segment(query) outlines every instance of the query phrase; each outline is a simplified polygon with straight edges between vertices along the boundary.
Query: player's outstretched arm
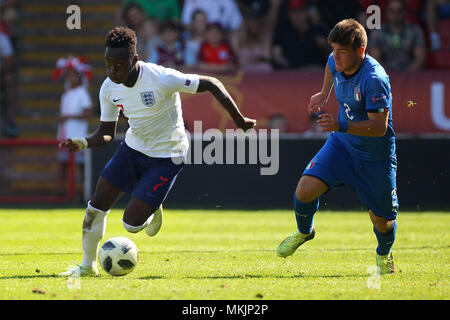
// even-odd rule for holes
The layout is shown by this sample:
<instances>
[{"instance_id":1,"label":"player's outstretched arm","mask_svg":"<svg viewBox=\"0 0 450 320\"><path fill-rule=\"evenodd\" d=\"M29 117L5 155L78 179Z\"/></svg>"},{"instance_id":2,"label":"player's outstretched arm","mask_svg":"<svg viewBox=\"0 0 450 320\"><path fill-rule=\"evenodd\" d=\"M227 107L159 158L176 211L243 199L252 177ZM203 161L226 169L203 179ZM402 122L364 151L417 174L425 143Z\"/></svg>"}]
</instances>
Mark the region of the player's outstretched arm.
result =
<instances>
[{"instance_id":1,"label":"player's outstretched arm","mask_svg":"<svg viewBox=\"0 0 450 320\"><path fill-rule=\"evenodd\" d=\"M222 83L217 79L213 77L200 75L200 79L198 88L196 92L200 92L209 91L216 98L227 111L230 115L237 127L245 131L252 128L256 125L256 120L244 117L240 112L237 106L232 98Z\"/></svg>"},{"instance_id":2,"label":"player's outstretched arm","mask_svg":"<svg viewBox=\"0 0 450 320\"><path fill-rule=\"evenodd\" d=\"M101 146L106 144L113 140L116 132L117 122L100 122L100 125L94 133L88 137L75 137L67 139L59 144L59 148L63 147L67 148L70 152L76 152L88 148L92 148Z\"/></svg>"}]
</instances>

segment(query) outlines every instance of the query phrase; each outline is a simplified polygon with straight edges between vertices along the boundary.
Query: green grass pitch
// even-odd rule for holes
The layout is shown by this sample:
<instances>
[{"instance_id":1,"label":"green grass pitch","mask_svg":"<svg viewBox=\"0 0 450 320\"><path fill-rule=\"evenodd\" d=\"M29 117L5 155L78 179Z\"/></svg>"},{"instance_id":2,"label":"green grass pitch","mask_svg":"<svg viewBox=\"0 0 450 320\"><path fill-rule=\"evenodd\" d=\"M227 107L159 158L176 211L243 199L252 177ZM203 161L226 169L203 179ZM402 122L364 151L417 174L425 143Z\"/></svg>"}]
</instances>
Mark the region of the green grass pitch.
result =
<instances>
[{"instance_id":1,"label":"green grass pitch","mask_svg":"<svg viewBox=\"0 0 450 320\"><path fill-rule=\"evenodd\" d=\"M85 299L215 300L295 300L324 299L376 300L395 299L447 300L450 295L449 277L450 273L450 217L449 212L399 212L397 239L393 249L396 271L396 275L379 277L371 273L375 264L376 240L368 214L364 212L319 211L315 218L316 238L303 246L291 257L283 259L276 256L275 249L282 240L295 229L295 217L290 211L165 210L163 227L156 237L150 238L143 232L136 234L127 233L122 226L122 210L114 210L108 215L106 236L102 241L114 236L125 236L134 241L139 249L139 264L132 273L124 277L112 277L103 272L99 278L66 279L57 276L75 263L81 262L81 224L85 209L55 209L37 210L1 209L0 214L0 296L0 300L25 299L64 300Z\"/></svg>"}]
</instances>

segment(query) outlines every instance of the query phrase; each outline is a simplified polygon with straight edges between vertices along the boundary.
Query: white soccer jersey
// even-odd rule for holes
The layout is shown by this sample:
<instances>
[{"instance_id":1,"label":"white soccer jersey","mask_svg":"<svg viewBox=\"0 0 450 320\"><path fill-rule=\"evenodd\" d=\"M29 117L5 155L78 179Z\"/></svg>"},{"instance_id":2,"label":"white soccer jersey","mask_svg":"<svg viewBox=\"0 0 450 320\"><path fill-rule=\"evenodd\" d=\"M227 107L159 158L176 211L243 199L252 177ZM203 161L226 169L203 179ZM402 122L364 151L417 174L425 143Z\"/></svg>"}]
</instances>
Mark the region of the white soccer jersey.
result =
<instances>
[{"instance_id":1,"label":"white soccer jersey","mask_svg":"<svg viewBox=\"0 0 450 320\"><path fill-rule=\"evenodd\" d=\"M199 85L199 76L195 74L184 74L178 71L155 64L139 61L139 74L134 87L127 87L122 84L117 84L106 78L101 87L99 95L101 112L100 121L105 122L117 121L120 108L123 112L124 116L128 118L129 128L126 133L125 142L128 146L149 156L163 158L186 156L189 145L182 116L181 103L179 92L196 93Z\"/></svg>"}]
</instances>

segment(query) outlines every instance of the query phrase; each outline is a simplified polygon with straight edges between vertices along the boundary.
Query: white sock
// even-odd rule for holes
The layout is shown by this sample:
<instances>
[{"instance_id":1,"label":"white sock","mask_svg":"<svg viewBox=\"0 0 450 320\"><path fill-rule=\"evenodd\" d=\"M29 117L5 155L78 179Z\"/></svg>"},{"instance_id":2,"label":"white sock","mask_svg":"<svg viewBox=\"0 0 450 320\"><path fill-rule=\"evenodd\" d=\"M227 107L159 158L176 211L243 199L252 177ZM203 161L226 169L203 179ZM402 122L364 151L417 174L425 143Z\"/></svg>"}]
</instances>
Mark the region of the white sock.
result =
<instances>
[{"instance_id":1,"label":"white sock","mask_svg":"<svg viewBox=\"0 0 450 320\"><path fill-rule=\"evenodd\" d=\"M148 226L152 221L155 215L162 207L160 205L157 210L152 214L150 216L143 225L139 226L133 226L127 223L123 220L123 225L126 230L131 233L135 233L139 232Z\"/></svg>"},{"instance_id":2,"label":"white sock","mask_svg":"<svg viewBox=\"0 0 450 320\"><path fill-rule=\"evenodd\" d=\"M146 221L143 225L139 226L133 226L128 224L124 221L123 220L123 225L126 230L131 233L135 233L139 232L149 225L153 219L154 215L153 213Z\"/></svg>"},{"instance_id":3,"label":"white sock","mask_svg":"<svg viewBox=\"0 0 450 320\"><path fill-rule=\"evenodd\" d=\"M109 211L104 211L94 208L89 201L83 223L82 245L83 251L83 259L81 264L82 266L96 268L97 254L99 243L103 237L105 233L106 227L106 216Z\"/></svg>"}]
</instances>

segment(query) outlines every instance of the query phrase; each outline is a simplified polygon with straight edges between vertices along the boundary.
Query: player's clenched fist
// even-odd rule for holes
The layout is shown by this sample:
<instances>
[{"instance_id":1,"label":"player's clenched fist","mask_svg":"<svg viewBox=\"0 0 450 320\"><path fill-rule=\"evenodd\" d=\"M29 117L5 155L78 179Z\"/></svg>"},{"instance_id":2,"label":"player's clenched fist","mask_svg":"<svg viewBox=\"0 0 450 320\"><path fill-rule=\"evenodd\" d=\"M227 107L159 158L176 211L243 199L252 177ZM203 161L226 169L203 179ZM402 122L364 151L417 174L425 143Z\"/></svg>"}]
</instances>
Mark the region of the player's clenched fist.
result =
<instances>
[{"instance_id":1,"label":"player's clenched fist","mask_svg":"<svg viewBox=\"0 0 450 320\"><path fill-rule=\"evenodd\" d=\"M70 138L59 143L59 148L65 147L66 148L71 152L75 152L80 151L87 148L88 144L86 139L84 138Z\"/></svg>"},{"instance_id":2,"label":"player's clenched fist","mask_svg":"<svg viewBox=\"0 0 450 320\"><path fill-rule=\"evenodd\" d=\"M327 95L321 92L315 94L311 97L310 102L307 109L310 113L314 113L320 111L321 107L327 102Z\"/></svg>"},{"instance_id":3,"label":"player's clenched fist","mask_svg":"<svg viewBox=\"0 0 450 320\"><path fill-rule=\"evenodd\" d=\"M319 115L319 120L317 120L317 124L321 127L322 127L322 131L329 132L334 131L338 131L339 129L339 123L332 114L326 113L324 113Z\"/></svg>"},{"instance_id":4,"label":"player's clenched fist","mask_svg":"<svg viewBox=\"0 0 450 320\"><path fill-rule=\"evenodd\" d=\"M244 118L242 122L238 124L238 127L243 130L246 131L255 127L256 125L256 120L248 118Z\"/></svg>"}]
</instances>

